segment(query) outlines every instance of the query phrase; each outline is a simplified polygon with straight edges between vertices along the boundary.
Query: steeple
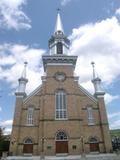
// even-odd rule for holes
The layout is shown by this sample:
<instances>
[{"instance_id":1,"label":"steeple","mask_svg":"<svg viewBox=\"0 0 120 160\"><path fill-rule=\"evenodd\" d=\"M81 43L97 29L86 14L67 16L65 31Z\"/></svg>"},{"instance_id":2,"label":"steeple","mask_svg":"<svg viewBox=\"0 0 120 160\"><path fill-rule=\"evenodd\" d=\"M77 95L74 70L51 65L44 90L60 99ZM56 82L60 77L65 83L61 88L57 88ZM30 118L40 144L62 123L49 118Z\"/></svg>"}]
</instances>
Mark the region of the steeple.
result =
<instances>
[{"instance_id":1,"label":"steeple","mask_svg":"<svg viewBox=\"0 0 120 160\"><path fill-rule=\"evenodd\" d=\"M57 18L55 28L54 34L52 35L49 41L49 51L50 55L66 55L68 52L70 43L69 39L65 36L63 27L59 11L60 11L58 8Z\"/></svg>"},{"instance_id":2,"label":"steeple","mask_svg":"<svg viewBox=\"0 0 120 160\"><path fill-rule=\"evenodd\" d=\"M93 70L93 77L92 82L94 86L95 91L95 95L96 97L100 96L104 96L105 92L103 90L101 86L101 79L98 77L96 77L95 72L95 64L96 63L92 62L91 63Z\"/></svg>"},{"instance_id":3,"label":"steeple","mask_svg":"<svg viewBox=\"0 0 120 160\"><path fill-rule=\"evenodd\" d=\"M19 83L18 91L14 94L16 94L16 96L20 96L24 97L26 95L25 91L27 82L28 82L28 79L26 77L26 70L27 62L24 62L24 68L20 78L18 79Z\"/></svg>"},{"instance_id":4,"label":"steeple","mask_svg":"<svg viewBox=\"0 0 120 160\"><path fill-rule=\"evenodd\" d=\"M69 50L70 42L70 40L65 36L62 23L59 11L61 10L58 9L56 24L54 33L53 34L49 40L49 55L44 55L42 56L43 62L44 70L48 75L47 70L49 67L50 66L58 66L56 65L62 66L71 65L69 66L73 67L73 71L74 71L77 59L77 56L71 56L67 55ZM45 80L43 79L42 79L43 81Z\"/></svg>"},{"instance_id":5,"label":"steeple","mask_svg":"<svg viewBox=\"0 0 120 160\"><path fill-rule=\"evenodd\" d=\"M64 33L63 27L60 15L59 11L61 10L59 8L58 10L57 19L55 28L55 32L54 33L60 32Z\"/></svg>"}]
</instances>

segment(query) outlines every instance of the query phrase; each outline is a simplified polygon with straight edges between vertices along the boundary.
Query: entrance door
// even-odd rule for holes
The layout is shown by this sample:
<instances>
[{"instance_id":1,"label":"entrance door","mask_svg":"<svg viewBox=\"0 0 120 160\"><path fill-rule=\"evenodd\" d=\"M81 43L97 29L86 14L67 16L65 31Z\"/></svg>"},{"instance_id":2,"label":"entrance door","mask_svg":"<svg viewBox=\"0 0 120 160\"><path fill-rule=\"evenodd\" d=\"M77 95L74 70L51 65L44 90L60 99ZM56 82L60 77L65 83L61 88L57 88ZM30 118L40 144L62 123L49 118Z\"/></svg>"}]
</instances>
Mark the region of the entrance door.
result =
<instances>
[{"instance_id":1,"label":"entrance door","mask_svg":"<svg viewBox=\"0 0 120 160\"><path fill-rule=\"evenodd\" d=\"M90 146L90 152L98 152L99 150L99 144L97 143L91 143Z\"/></svg>"},{"instance_id":2,"label":"entrance door","mask_svg":"<svg viewBox=\"0 0 120 160\"><path fill-rule=\"evenodd\" d=\"M33 153L33 144L24 144L23 151L23 153L29 153L27 154Z\"/></svg>"},{"instance_id":3,"label":"entrance door","mask_svg":"<svg viewBox=\"0 0 120 160\"><path fill-rule=\"evenodd\" d=\"M68 153L68 141L56 141L56 153Z\"/></svg>"},{"instance_id":4,"label":"entrance door","mask_svg":"<svg viewBox=\"0 0 120 160\"><path fill-rule=\"evenodd\" d=\"M57 133L56 136L56 154L68 153L68 138L66 133L62 131L61 131Z\"/></svg>"},{"instance_id":5,"label":"entrance door","mask_svg":"<svg viewBox=\"0 0 120 160\"><path fill-rule=\"evenodd\" d=\"M31 139L29 138L28 138L24 141L23 152L25 154L32 154L33 152L33 143Z\"/></svg>"},{"instance_id":6,"label":"entrance door","mask_svg":"<svg viewBox=\"0 0 120 160\"><path fill-rule=\"evenodd\" d=\"M91 137L90 140L90 152L99 152L99 144L98 140L94 137Z\"/></svg>"}]
</instances>

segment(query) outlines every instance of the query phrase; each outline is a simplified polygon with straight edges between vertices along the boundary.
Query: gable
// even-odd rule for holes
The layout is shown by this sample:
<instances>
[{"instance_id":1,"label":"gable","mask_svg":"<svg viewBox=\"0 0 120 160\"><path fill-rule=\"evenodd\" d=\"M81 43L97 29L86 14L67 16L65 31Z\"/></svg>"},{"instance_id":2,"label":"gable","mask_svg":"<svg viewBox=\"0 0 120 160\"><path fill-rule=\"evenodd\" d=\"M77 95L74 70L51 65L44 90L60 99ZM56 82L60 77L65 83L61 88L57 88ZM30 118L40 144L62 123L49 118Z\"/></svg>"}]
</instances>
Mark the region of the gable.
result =
<instances>
[{"instance_id":1,"label":"gable","mask_svg":"<svg viewBox=\"0 0 120 160\"><path fill-rule=\"evenodd\" d=\"M84 88L79 84L78 84L80 91L85 95L91 100L96 103L97 103L97 99Z\"/></svg>"},{"instance_id":2,"label":"gable","mask_svg":"<svg viewBox=\"0 0 120 160\"><path fill-rule=\"evenodd\" d=\"M28 102L33 96L39 93L42 89L42 85L39 86L32 92L25 98L23 102L24 104Z\"/></svg>"}]
</instances>

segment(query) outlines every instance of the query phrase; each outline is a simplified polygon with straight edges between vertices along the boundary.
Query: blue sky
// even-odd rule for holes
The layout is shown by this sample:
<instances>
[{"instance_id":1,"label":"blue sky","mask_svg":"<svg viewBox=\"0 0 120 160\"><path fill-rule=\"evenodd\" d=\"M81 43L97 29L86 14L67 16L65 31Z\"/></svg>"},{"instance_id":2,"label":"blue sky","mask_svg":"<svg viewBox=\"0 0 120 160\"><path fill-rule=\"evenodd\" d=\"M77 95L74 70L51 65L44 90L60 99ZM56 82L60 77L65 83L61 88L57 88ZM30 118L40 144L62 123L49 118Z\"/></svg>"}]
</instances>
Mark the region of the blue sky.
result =
<instances>
[{"instance_id":1,"label":"blue sky","mask_svg":"<svg viewBox=\"0 0 120 160\"><path fill-rule=\"evenodd\" d=\"M18 86L18 79L22 74L24 60L28 62L27 72L28 82L26 90L27 94L34 90L37 86L41 84L41 77L44 73L41 58L42 55L48 53L48 40L54 31L57 13L56 9L61 7L61 16L65 33L71 41L71 45L69 55L77 55L78 59L75 72L76 75L80 76L80 84L93 94L94 92L93 86L91 82L92 74L91 61L95 61L97 74L102 80L103 87L106 93L105 98L106 107L109 119L110 128L115 129L120 128L120 105L119 107L120 99L120 54L120 0L46 0L0 0L0 126L6 127L5 134L10 133L15 105L15 98L14 93Z\"/></svg>"}]
</instances>

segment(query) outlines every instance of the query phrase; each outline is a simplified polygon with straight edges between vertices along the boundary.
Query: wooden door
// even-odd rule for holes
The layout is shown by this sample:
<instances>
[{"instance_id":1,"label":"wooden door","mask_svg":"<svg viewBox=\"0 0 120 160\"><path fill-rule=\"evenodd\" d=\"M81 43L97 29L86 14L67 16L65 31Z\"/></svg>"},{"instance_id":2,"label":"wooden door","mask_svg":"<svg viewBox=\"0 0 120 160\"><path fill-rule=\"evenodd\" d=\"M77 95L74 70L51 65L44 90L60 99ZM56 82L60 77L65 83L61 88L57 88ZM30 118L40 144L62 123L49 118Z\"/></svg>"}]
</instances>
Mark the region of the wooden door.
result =
<instances>
[{"instance_id":1,"label":"wooden door","mask_svg":"<svg viewBox=\"0 0 120 160\"><path fill-rule=\"evenodd\" d=\"M99 152L99 143L91 143L90 146L90 152Z\"/></svg>"},{"instance_id":2,"label":"wooden door","mask_svg":"<svg viewBox=\"0 0 120 160\"><path fill-rule=\"evenodd\" d=\"M56 153L68 153L68 141L56 141Z\"/></svg>"},{"instance_id":3,"label":"wooden door","mask_svg":"<svg viewBox=\"0 0 120 160\"><path fill-rule=\"evenodd\" d=\"M23 153L33 153L33 144L24 144L23 149Z\"/></svg>"}]
</instances>

